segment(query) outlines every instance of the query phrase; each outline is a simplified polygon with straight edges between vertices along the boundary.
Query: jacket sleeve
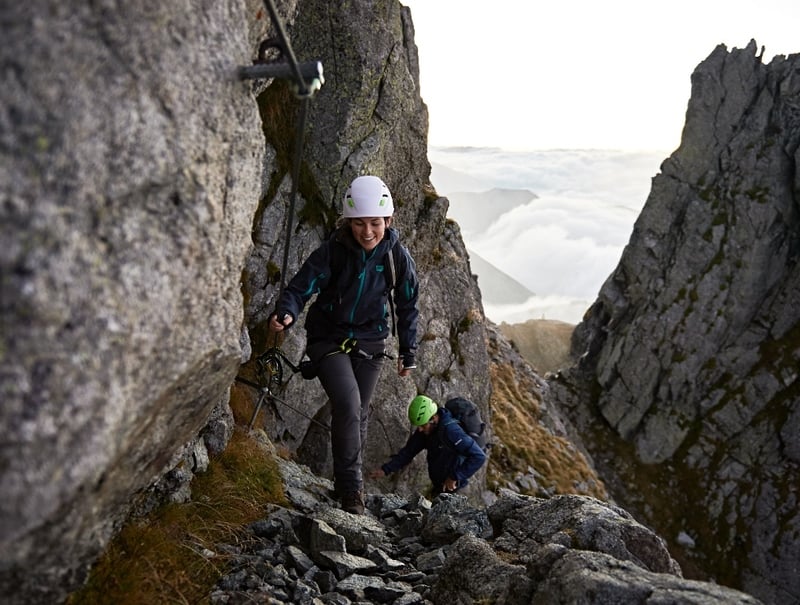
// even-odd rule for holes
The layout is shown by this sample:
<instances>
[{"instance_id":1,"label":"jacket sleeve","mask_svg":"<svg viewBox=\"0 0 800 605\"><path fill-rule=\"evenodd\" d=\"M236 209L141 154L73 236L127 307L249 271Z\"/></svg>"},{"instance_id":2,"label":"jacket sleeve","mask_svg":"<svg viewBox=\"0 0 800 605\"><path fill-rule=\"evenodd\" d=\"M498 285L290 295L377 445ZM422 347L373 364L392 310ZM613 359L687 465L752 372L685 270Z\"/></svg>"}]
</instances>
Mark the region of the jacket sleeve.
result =
<instances>
[{"instance_id":1,"label":"jacket sleeve","mask_svg":"<svg viewBox=\"0 0 800 605\"><path fill-rule=\"evenodd\" d=\"M467 485L469 478L473 476L480 468L486 460L486 454L476 442L460 426L457 422L454 422L447 427L445 437L449 442L458 455L453 472L459 487Z\"/></svg>"},{"instance_id":2,"label":"jacket sleeve","mask_svg":"<svg viewBox=\"0 0 800 605\"><path fill-rule=\"evenodd\" d=\"M385 474L389 475L406 467L425 447L425 435L416 429L409 438L406 443L397 453L392 456L390 460L381 467Z\"/></svg>"},{"instance_id":3,"label":"jacket sleeve","mask_svg":"<svg viewBox=\"0 0 800 605\"><path fill-rule=\"evenodd\" d=\"M325 242L312 252L285 288L282 297L277 303L275 311L279 318L289 313L295 322L312 295L319 293L327 284L331 276L330 255L330 242Z\"/></svg>"},{"instance_id":4,"label":"jacket sleeve","mask_svg":"<svg viewBox=\"0 0 800 605\"><path fill-rule=\"evenodd\" d=\"M402 260L398 269L398 277L394 292L394 301L398 324L397 328L400 354L409 353L413 355L417 347L417 335L419 284L416 272L415 262L406 248L398 243L401 252L400 256Z\"/></svg>"}]
</instances>

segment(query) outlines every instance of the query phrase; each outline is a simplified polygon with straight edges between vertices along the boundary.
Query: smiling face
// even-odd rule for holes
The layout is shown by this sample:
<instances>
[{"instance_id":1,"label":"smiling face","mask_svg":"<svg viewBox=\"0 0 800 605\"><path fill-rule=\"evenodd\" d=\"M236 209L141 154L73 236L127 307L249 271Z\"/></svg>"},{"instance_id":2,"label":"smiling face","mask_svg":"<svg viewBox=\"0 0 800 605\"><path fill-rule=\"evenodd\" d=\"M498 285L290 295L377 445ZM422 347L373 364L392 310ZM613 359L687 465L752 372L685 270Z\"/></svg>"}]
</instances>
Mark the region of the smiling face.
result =
<instances>
[{"instance_id":1,"label":"smiling face","mask_svg":"<svg viewBox=\"0 0 800 605\"><path fill-rule=\"evenodd\" d=\"M354 239L368 252L372 251L384 237L386 229L391 223L391 218L377 217L372 217L368 218L352 218L349 222Z\"/></svg>"}]
</instances>

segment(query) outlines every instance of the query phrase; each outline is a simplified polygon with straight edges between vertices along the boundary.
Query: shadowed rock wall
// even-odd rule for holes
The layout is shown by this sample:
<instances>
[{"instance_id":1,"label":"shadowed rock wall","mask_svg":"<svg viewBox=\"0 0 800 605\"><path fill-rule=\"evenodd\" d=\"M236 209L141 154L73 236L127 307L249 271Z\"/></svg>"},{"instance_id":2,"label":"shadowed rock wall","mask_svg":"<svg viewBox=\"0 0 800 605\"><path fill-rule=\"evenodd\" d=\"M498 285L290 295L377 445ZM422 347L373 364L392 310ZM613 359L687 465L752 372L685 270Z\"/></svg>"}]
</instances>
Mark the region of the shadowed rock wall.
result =
<instances>
[{"instance_id":1,"label":"shadowed rock wall","mask_svg":"<svg viewBox=\"0 0 800 605\"><path fill-rule=\"evenodd\" d=\"M3 446L0 455L0 592L22 602L58 602L83 579L87 568L125 519L137 497L182 459L202 467L203 447L191 445L210 417L224 425L229 388L251 348L241 329L248 326L255 354L264 349L263 322L278 289L274 270L281 264L297 101L285 82L241 82L236 69L251 62L261 41L274 33L262 3L251 0L119 4L101 1L79 6L42 0L0 7L3 38L0 53L4 82L0 90L0 265L2 280L0 323ZM480 298L457 226L445 220L447 202L428 189L427 112L419 96L418 66L409 11L395 1L352 2L343 7L324 2L277 2L299 60L322 59L327 82L311 104L288 275L329 230L345 187L356 174L370 172L383 176L395 195L399 228L416 258L422 281L420 372L412 379L400 380L389 363L376 398L367 459L377 464L406 439L405 403L420 390L439 398L454 390L486 406L490 387ZM284 409L283 418L267 418L269 435L313 461L329 460L327 434L308 434L309 420ZM283 395L308 414L324 413L324 399L316 383L300 384L299 377ZM304 335L297 329L285 346L298 359ZM401 479L406 486L427 481L419 467ZM216 434L213 449L225 441Z\"/></svg>"},{"instance_id":2,"label":"shadowed rock wall","mask_svg":"<svg viewBox=\"0 0 800 605\"><path fill-rule=\"evenodd\" d=\"M437 196L428 183L430 167L427 157L428 112L419 94L419 68L410 11L395 1L349 4L344 10L321 0L303 2L290 31L297 58L322 60L326 83L310 102L296 212L290 243L286 279L291 278L310 252L325 239L341 209L341 200L351 180L361 174L377 174L388 184L396 204L395 223L415 259L420 280L420 306L418 368L411 378L398 378L395 361L387 361L373 401L365 458L367 467L377 467L405 443L409 430L405 406L421 391L440 401L453 392L478 402L487 417L490 386L483 311L477 284L469 269L468 256L457 225L446 220L447 200ZM279 291L286 234L285 229L291 183L288 175L293 157L284 142L295 134L299 104L288 89L273 86L258 96L269 152L277 157L273 169L268 173L253 232L253 252L247 263L244 286L247 299L247 319L255 356L275 343L267 334L266 321ZM288 383L275 407L265 406L264 426L271 439L298 453L298 459L322 474L331 474L329 433L308 418L328 425L331 411L318 381L303 381L298 374ZM392 488L401 491L423 489L428 485L423 455L410 471L393 478ZM295 361L301 359L306 341L302 317L288 333L282 349ZM473 481L475 495L482 489L483 472ZM386 349L396 356L398 346L391 336ZM276 104L288 109L286 113L273 111Z\"/></svg>"},{"instance_id":3,"label":"shadowed rock wall","mask_svg":"<svg viewBox=\"0 0 800 605\"><path fill-rule=\"evenodd\" d=\"M0 459L0 594L26 602L60 602L124 517L133 494L155 481L182 446L202 429L214 405L223 402L241 360L240 335L244 312L239 282L261 184L263 146L254 99L236 76L236 67L251 60L255 39L257 2L230 1L117 3L68 3L38 0L2 5L0 120L0 266L1 277L0 338L3 443Z\"/></svg>"},{"instance_id":4,"label":"shadowed rock wall","mask_svg":"<svg viewBox=\"0 0 800 605\"><path fill-rule=\"evenodd\" d=\"M765 66L752 43L745 48L729 51L721 45L696 69L681 146L663 165L617 269L609 277L583 323L576 328L572 351L580 364L551 381L553 395L567 406L612 495L669 540L686 573L740 588L770 603L800 603L800 578L797 567L800 544L800 420L798 366L800 359L800 177L800 55L778 56Z\"/></svg>"}]
</instances>

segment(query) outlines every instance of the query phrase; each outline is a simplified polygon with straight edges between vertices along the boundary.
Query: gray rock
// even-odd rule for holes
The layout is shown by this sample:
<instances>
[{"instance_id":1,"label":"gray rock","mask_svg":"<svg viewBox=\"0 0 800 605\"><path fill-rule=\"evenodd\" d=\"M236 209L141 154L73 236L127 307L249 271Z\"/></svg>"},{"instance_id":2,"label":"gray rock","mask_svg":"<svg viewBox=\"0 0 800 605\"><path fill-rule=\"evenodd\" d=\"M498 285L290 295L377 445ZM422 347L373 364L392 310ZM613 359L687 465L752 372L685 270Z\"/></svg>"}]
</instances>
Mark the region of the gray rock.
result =
<instances>
[{"instance_id":1,"label":"gray rock","mask_svg":"<svg viewBox=\"0 0 800 605\"><path fill-rule=\"evenodd\" d=\"M361 574L370 572L377 568L374 562L366 558L338 551L321 551L313 553L315 558L321 566L331 570L339 580L355 574ZM337 590L341 590L340 585L337 585Z\"/></svg>"},{"instance_id":2,"label":"gray rock","mask_svg":"<svg viewBox=\"0 0 800 605\"><path fill-rule=\"evenodd\" d=\"M757 605L762 601L734 590L711 583L680 579L670 574L656 574L644 571L638 566L602 553L573 550L563 555L553 567L547 580L537 583L530 604L540 605L584 603L588 605L605 605L609 603L624 603L634 605L666 604L695 605L728 605L732 603Z\"/></svg>"},{"instance_id":3,"label":"gray rock","mask_svg":"<svg viewBox=\"0 0 800 605\"><path fill-rule=\"evenodd\" d=\"M506 548L510 547L517 552L535 552L541 545L553 543L572 549L602 552L609 554L620 560L626 560L654 572L681 575L680 567L670 556L663 539L634 520L630 514L619 508L584 496L559 496L546 500L534 500L509 512L503 521L501 533L496 540Z\"/></svg>"},{"instance_id":4,"label":"gray rock","mask_svg":"<svg viewBox=\"0 0 800 605\"><path fill-rule=\"evenodd\" d=\"M780 56L763 65L754 40L746 48L729 50L720 45L696 68L681 145L663 164L617 268L605 282L596 301L574 333L572 355L581 362L549 380L552 399L567 411L615 500L667 538L676 555L690 561L697 574L745 590L771 603L800 602L800 576L797 572L798 533L785 530L800 523L799 493L797 386L800 280L798 257L800 226L797 198L800 131L798 112L800 55ZM676 540L682 531L694 537L691 549Z\"/></svg>"},{"instance_id":5,"label":"gray rock","mask_svg":"<svg viewBox=\"0 0 800 605\"><path fill-rule=\"evenodd\" d=\"M398 599L409 593L412 593L412 587L408 584L397 582L388 582L382 585L374 584L365 586L364 591L364 596L372 602L385 603L390 603L394 604Z\"/></svg>"},{"instance_id":6,"label":"gray rock","mask_svg":"<svg viewBox=\"0 0 800 605\"><path fill-rule=\"evenodd\" d=\"M547 500L522 496L505 491L488 512L500 535L495 539L483 539L467 533L448 546L400 536L388 530L379 538L386 543L366 545L369 560L343 552L324 551L315 557L326 570L308 564L301 551L283 539L292 537L284 531L269 531L276 538L275 549L264 549L259 538L249 545L245 539L232 553L232 566L239 569L221 579L211 598L213 602L223 603L226 596L251 602L279 593L294 595L294 599L328 602L396 603L547 602L548 595L557 603L647 602L713 604L726 602L759 603L757 599L725 587L683 579L664 549L657 536L633 520L623 509L590 498L562 496ZM321 521L307 516L293 520L299 534L312 533L301 528L322 525ZM397 571L386 570L384 547L404 561ZM380 499L394 500L395 495L371 494L375 506L381 507ZM453 497L450 502L465 502L464 498ZM254 534L263 524L252 524ZM653 572L662 567L665 573Z\"/></svg>"},{"instance_id":7,"label":"gray rock","mask_svg":"<svg viewBox=\"0 0 800 605\"><path fill-rule=\"evenodd\" d=\"M315 506L319 506L319 500L317 499L306 491L300 488L289 486L287 486L285 492L286 497L295 509L306 512L312 512Z\"/></svg>"},{"instance_id":8,"label":"gray rock","mask_svg":"<svg viewBox=\"0 0 800 605\"><path fill-rule=\"evenodd\" d=\"M310 569L308 573L310 575L310 579L317 584L322 592L325 593L331 592L335 587L337 582L335 576L332 571L320 569L315 567Z\"/></svg>"},{"instance_id":9,"label":"gray rock","mask_svg":"<svg viewBox=\"0 0 800 605\"><path fill-rule=\"evenodd\" d=\"M488 543L481 539L470 535L465 535L455 543L433 590L433 602L438 603L500 602L510 604L529 604L533 590L533 584L527 576L525 566L509 564L499 558Z\"/></svg>"},{"instance_id":10,"label":"gray rock","mask_svg":"<svg viewBox=\"0 0 800 605\"><path fill-rule=\"evenodd\" d=\"M3 33L0 62L8 68L0 94L0 199L0 272L3 276L0 343L3 359L1 424L13 447L4 449L0 466L0 591L11 602L62 602L128 514L135 497L171 469L165 467L179 449L198 435L216 405L225 399L241 358L240 336L245 311L239 283L250 245L250 231L260 192L264 147L256 104L235 75L235 66L248 62L264 28L250 28L248 2L224 1L200 9L185 0L154 6L101 4L68 6L47 0L26 4L2 4Z\"/></svg>"},{"instance_id":11,"label":"gray rock","mask_svg":"<svg viewBox=\"0 0 800 605\"><path fill-rule=\"evenodd\" d=\"M311 553L314 558L322 551L330 552L333 551L346 553L346 544L345 539L326 523L319 520L313 520L311 525L310 542Z\"/></svg>"},{"instance_id":12,"label":"gray rock","mask_svg":"<svg viewBox=\"0 0 800 605\"><path fill-rule=\"evenodd\" d=\"M405 594L400 596L392 602L392 605L417 605L426 602L421 595L413 592L409 592Z\"/></svg>"},{"instance_id":13,"label":"gray rock","mask_svg":"<svg viewBox=\"0 0 800 605\"><path fill-rule=\"evenodd\" d=\"M321 508L315 516L318 520L327 524L338 534L344 538L348 552L357 553L364 553L369 545L379 545L386 541L386 528L370 515L353 515L337 508Z\"/></svg>"},{"instance_id":14,"label":"gray rock","mask_svg":"<svg viewBox=\"0 0 800 605\"><path fill-rule=\"evenodd\" d=\"M353 598L362 599L365 597L365 589L368 587L379 588L385 586L382 579L351 572L348 577L341 581L337 585L337 591L345 594Z\"/></svg>"},{"instance_id":15,"label":"gray rock","mask_svg":"<svg viewBox=\"0 0 800 605\"><path fill-rule=\"evenodd\" d=\"M230 440L234 430L235 424L235 420L226 396L225 398L214 407L205 426L200 433L209 456L214 457L220 455L224 450Z\"/></svg>"},{"instance_id":16,"label":"gray rock","mask_svg":"<svg viewBox=\"0 0 800 605\"><path fill-rule=\"evenodd\" d=\"M382 549L372 545L368 544L365 549L365 553L366 557L373 561L383 572L396 571L404 569L407 565L403 562L392 558Z\"/></svg>"},{"instance_id":17,"label":"gray rock","mask_svg":"<svg viewBox=\"0 0 800 605\"><path fill-rule=\"evenodd\" d=\"M425 552L418 556L416 560L416 568L420 571L427 573L434 571L441 567L446 559L443 549L439 548L431 552Z\"/></svg>"},{"instance_id":18,"label":"gray rock","mask_svg":"<svg viewBox=\"0 0 800 605\"><path fill-rule=\"evenodd\" d=\"M298 572L304 574L314 567L314 562L300 549L295 546L289 545L287 548L287 553L291 559L294 568L298 570Z\"/></svg>"},{"instance_id":19,"label":"gray rock","mask_svg":"<svg viewBox=\"0 0 800 605\"><path fill-rule=\"evenodd\" d=\"M452 543L461 536L468 534L486 538L491 532L491 526L485 510L473 507L464 496L456 494L440 494L434 501L431 509L424 521L421 536L427 541L443 544Z\"/></svg>"}]
</instances>

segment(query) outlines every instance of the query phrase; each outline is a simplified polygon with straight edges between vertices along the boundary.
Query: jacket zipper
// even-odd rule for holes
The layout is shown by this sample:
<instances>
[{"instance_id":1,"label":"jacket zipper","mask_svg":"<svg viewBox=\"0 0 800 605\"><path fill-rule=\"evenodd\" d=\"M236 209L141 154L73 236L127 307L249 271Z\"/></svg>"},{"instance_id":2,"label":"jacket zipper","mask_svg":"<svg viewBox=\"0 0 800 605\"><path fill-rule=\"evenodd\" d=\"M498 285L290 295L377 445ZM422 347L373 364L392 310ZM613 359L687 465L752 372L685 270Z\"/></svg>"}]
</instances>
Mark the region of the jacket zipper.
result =
<instances>
[{"instance_id":1,"label":"jacket zipper","mask_svg":"<svg viewBox=\"0 0 800 605\"><path fill-rule=\"evenodd\" d=\"M359 286L357 294L349 316L349 323L353 325L356 310L363 292L366 275L367 257L365 252L362 248L361 253L363 266L358 277L359 281ZM354 338L354 333L351 329L348 334L349 338ZM371 253L369 259L373 256L377 247Z\"/></svg>"}]
</instances>

